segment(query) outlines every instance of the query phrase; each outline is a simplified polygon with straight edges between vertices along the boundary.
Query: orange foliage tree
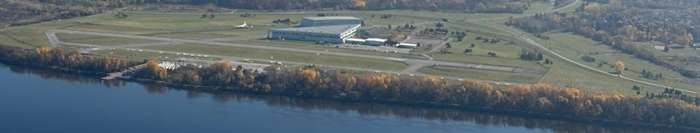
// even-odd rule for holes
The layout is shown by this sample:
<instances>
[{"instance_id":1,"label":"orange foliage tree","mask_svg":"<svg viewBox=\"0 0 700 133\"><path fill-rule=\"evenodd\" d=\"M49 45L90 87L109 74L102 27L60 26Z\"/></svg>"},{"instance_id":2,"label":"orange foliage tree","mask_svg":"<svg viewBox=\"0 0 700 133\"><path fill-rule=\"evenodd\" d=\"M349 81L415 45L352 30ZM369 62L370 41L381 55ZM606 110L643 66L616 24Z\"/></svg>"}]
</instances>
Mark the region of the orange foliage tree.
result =
<instances>
[{"instance_id":1,"label":"orange foliage tree","mask_svg":"<svg viewBox=\"0 0 700 133\"><path fill-rule=\"evenodd\" d=\"M163 79L167 77L167 73L168 74L166 69L161 67L160 65L160 61L159 60L155 58L152 58L148 60L146 64L146 70L148 70L153 77L153 78L158 79Z\"/></svg>"}]
</instances>

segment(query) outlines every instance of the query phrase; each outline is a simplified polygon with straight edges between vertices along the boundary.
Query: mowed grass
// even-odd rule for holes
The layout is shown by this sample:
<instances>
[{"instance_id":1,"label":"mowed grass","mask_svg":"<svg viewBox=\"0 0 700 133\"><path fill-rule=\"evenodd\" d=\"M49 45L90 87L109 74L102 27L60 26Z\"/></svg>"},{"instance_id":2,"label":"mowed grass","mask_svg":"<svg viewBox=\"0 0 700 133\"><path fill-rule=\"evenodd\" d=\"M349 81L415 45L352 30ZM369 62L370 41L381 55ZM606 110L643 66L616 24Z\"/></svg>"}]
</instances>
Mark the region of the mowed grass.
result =
<instances>
[{"instance_id":1,"label":"mowed grass","mask_svg":"<svg viewBox=\"0 0 700 133\"><path fill-rule=\"evenodd\" d=\"M549 40L536 39L550 49L551 49L569 58L600 70L614 72L615 70L612 65L618 60L624 62L628 70L624 72L625 76L636 79L685 89L698 90L696 86L686 82L686 79L678 73L671 70L644 60L636 58L631 55L625 54L613 49L610 47L586 38L568 33L548 33L544 35L551 37ZM662 80L651 80L643 78L641 74L642 70L646 70L655 73L662 73L665 78ZM621 82L615 82L614 80L609 82L615 83L620 87L630 88L635 84L625 84ZM587 62L582 59L581 56L590 56L596 58L596 62ZM594 76L592 75L585 75L588 73L581 73L580 77L584 78ZM613 86L613 84L605 85L606 86ZM552 80L556 80L556 78L551 78Z\"/></svg>"},{"instance_id":2,"label":"mowed grass","mask_svg":"<svg viewBox=\"0 0 700 133\"><path fill-rule=\"evenodd\" d=\"M61 33L57 33L56 35L61 41L66 42L76 43L87 44L105 46L115 46L126 45L135 44L156 43L161 41L148 40L140 39L127 38L113 37L101 36L91 35L77 34Z\"/></svg>"},{"instance_id":3,"label":"mowed grass","mask_svg":"<svg viewBox=\"0 0 700 133\"><path fill-rule=\"evenodd\" d=\"M51 29L55 29L75 25L74 21L53 21L51 22L47 22L36 24L13 27L10 27L1 31L0 32L0 41L4 44L29 48L34 48L38 47L49 46L49 43L47 38L45 32Z\"/></svg>"},{"instance_id":4,"label":"mowed grass","mask_svg":"<svg viewBox=\"0 0 700 133\"><path fill-rule=\"evenodd\" d=\"M244 40L240 41L222 41L224 42L241 44L252 45L259 45L275 47L291 48L300 49L312 50L333 52L348 53L367 55L381 56L402 58L417 59L425 59L425 57L416 54L394 53L389 52L389 53L381 51L360 50L344 48L337 48L331 45L309 44L309 42L288 40Z\"/></svg>"},{"instance_id":5,"label":"mowed grass","mask_svg":"<svg viewBox=\"0 0 700 133\"><path fill-rule=\"evenodd\" d=\"M111 50L105 50L95 51L94 54L101 56L118 58L136 61L143 61L147 59L156 58L162 60L176 60L180 58L194 58L204 60L208 60L215 61L220 60L219 58L211 57L196 57L166 53L144 52L132 51L124 49L113 49Z\"/></svg>"},{"instance_id":6,"label":"mowed grass","mask_svg":"<svg viewBox=\"0 0 700 133\"><path fill-rule=\"evenodd\" d=\"M491 71L470 69L459 68L444 66L428 66L430 67L425 67L418 70L418 72L431 75L441 75L466 79L477 80L484 80L504 82L517 83L534 83L538 82L543 75L539 74L518 73L510 72Z\"/></svg>"},{"instance_id":7,"label":"mowed grass","mask_svg":"<svg viewBox=\"0 0 700 133\"><path fill-rule=\"evenodd\" d=\"M631 95L637 95L631 88L635 85L641 86L645 88L643 92L657 92L663 89L642 85L632 82L590 71L556 58L546 55L547 58L555 62L555 65L547 65L548 70L546 74L541 78L540 82L544 82L556 84L562 86L583 88L587 90L596 91L612 92ZM517 30L503 25L506 19L494 17L492 18L450 21L449 26L471 31L487 36L514 42L519 47L523 48L531 46L516 36L520 35L507 32L509 30ZM436 59L466 62L488 62L488 64L508 64L518 66L531 66L537 63L521 61L514 59L497 58L482 56L472 56L468 57L448 54L442 56L454 56L452 57L438 57L442 55L435 55ZM576 48L570 51L557 51L560 53L577 52ZM570 42L564 40L564 44ZM540 42L543 40L535 40Z\"/></svg>"},{"instance_id":8,"label":"mowed grass","mask_svg":"<svg viewBox=\"0 0 700 133\"><path fill-rule=\"evenodd\" d=\"M308 53L289 52L285 51L264 50L247 48L232 47L195 44L184 44L180 45L158 46L143 47L145 49L150 49L168 51L172 51L190 53L210 54L217 55L238 57L262 60L267 60L272 59L280 61L294 62L303 63L335 66L360 68L376 70L391 71L399 71L404 69L408 66L403 63L386 60L372 59L352 57L348 57L331 55L319 55Z\"/></svg>"},{"instance_id":9,"label":"mowed grass","mask_svg":"<svg viewBox=\"0 0 700 133\"><path fill-rule=\"evenodd\" d=\"M22 40L17 40L14 36L5 34L6 33L2 32L0 34L0 45L5 45L18 47L27 48L32 48L37 47L40 45L35 45L27 44L21 41Z\"/></svg>"},{"instance_id":10,"label":"mowed grass","mask_svg":"<svg viewBox=\"0 0 700 133\"><path fill-rule=\"evenodd\" d=\"M451 42L452 46L447 54L437 53L430 54L437 60L438 60L467 63L488 64L493 65L510 66L526 68L531 69L545 69L540 65L535 62L528 61L524 61L519 59L519 55L522 48L519 44L513 44L507 41L502 41L499 43L485 43L479 40L475 40L476 36L486 37L488 38L489 36L471 33L464 40L460 42ZM498 53L496 57L489 56L487 52L491 52ZM472 52L468 53L463 53L467 49L472 49ZM475 45L475 47L471 47L471 43Z\"/></svg>"}]
</instances>

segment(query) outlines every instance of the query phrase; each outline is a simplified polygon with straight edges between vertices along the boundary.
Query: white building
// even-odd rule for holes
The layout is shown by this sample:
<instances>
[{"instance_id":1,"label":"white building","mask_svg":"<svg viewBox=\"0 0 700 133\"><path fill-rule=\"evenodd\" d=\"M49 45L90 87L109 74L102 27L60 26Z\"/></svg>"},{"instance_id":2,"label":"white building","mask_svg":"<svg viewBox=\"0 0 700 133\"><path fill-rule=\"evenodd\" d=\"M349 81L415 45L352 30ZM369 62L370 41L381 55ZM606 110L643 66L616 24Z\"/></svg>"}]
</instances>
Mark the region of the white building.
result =
<instances>
[{"instance_id":1,"label":"white building","mask_svg":"<svg viewBox=\"0 0 700 133\"><path fill-rule=\"evenodd\" d=\"M395 47L402 48L417 48L418 46L417 44L407 43L400 43L395 45L397 46Z\"/></svg>"},{"instance_id":2,"label":"white building","mask_svg":"<svg viewBox=\"0 0 700 133\"><path fill-rule=\"evenodd\" d=\"M388 41L387 39L375 38L370 38L366 39L366 41L367 45L378 46L383 45Z\"/></svg>"},{"instance_id":3,"label":"white building","mask_svg":"<svg viewBox=\"0 0 700 133\"><path fill-rule=\"evenodd\" d=\"M356 44L365 44L366 42L366 40L365 39L353 38L347 38L346 40L345 38L345 43Z\"/></svg>"},{"instance_id":4,"label":"white building","mask_svg":"<svg viewBox=\"0 0 700 133\"><path fill-rule=\"evenodd\" d=\"M332 26L328 26L306 27L294 28L274 29L270 31L268 36L270 39L287 40L313 41L327 43L344 43L344 40L353 36L354 36L360 26L361 25L334 25Z\"/></svg>"},{"instance_id":5,"label":"white building","mask_svg":"<svg viewBox=\"0 0 700 133\"><path fill-rule=\"evenodd\" d=\"M345 40L355 35L357 31L361 26L362 20L358 18L352 17L305 17L302 21L299 27L290 28L274 29L269 32L267 36L271 39L288 40L293 40L312 41L326 43L345 43Z\"/></svg>"}]
</instances>

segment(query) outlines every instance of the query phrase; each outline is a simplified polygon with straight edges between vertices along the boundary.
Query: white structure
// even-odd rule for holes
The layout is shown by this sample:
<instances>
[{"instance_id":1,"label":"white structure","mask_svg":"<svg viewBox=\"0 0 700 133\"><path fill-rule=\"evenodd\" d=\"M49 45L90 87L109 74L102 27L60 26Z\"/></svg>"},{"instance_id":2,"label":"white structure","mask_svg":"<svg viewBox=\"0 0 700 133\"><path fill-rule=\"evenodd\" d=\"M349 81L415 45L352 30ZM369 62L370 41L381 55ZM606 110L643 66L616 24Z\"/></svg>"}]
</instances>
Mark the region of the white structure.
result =
<instances>
[{"instance_id":1,"label":"white structure","mask_svg":"<svg viewBox=\"0 0 700 133\"><path fill-rule=\"evenodd\" d=\"M244 23L235 27L238 29L252 28L252 26L248 25L247 22L244 21Z\"/></svg>"},{"instance_id":2,"label":"white structure","mask_svg":"<svg viewBox=\"0 0 700 133\"><path fill-rule=\"evenodd\" d=\"M366 39L366 41L367 45L378 46L383 45L388 41L387 39L375 38L370 38Z\"/></svg>"},{"instance_id":3,"label":"white structure","mask_svg":"<svg viewBox=\"0 0 700 133\"><path fill-rule=\"evenodd\" d=\"M290 28L278 29L274 29L269 32L268 37L272 39L287 40L293 40L312 41L328 43L344 43L344 40L351 37L355 35L360 26L361 25L335 25L333 26L326 26L310 27Z\"/></svg>"},{"instance_id":4,"label":"white structure","mask_svg":"<svg viewBox=\"0 0 700 133\"><path fill-rule=\"evenodd\" d=\"M292 40L313 41L325 43L345 43L345 40L355 35L357 31L361 26L362 20L358 18L354 17L304 17L299 27L291 28L274 29L269 32L267 36L271 39L288 40Z\"/></svg>"},{"instance_id":5,"label":"white structure","mask_svg":"<svg viewBox=\"0 0 700 133\"><path fill-rule=\"evenodd\" d=\"M366 42L366 40L365 39L353 38L347 38L346 40L345 38L345 43L356 44L365 44Z\"/></svg>"},{"instance_id":6,"label":"white structure","mask_svg":"<svg viewBox=\"0 0 700 133\"><path fill-rule=\"evenodd\" d=\"M407 43L400 43L395 45L397 46L395 47L402 48L417 48L418 46L417 44Z\"/></svg>"},{"instance_id":7,"label":"white structure","mask_svg":"<svg viewBox=\"0 0 700 133\"><path fill-rule=\"evenodd\" d=\"M171 62L161 62L159 65L159 67L163 68L167 70L174 70L180 67L181 67L181 65Z\"/></svg>"}]
</instances>

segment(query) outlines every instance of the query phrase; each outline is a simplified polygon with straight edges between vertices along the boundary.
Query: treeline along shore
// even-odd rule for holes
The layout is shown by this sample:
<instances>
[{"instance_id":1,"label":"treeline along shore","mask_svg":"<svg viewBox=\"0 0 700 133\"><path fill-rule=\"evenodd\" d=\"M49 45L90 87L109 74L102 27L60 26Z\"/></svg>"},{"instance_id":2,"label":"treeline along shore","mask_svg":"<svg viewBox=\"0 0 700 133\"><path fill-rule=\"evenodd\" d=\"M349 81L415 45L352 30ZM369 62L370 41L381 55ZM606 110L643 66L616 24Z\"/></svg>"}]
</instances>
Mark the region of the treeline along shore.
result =
<instances>
[{"instance_id":1,"label":"treeline along shore","mask_svg":"<svg viewBox=\"0 0 700 133\"><path fill-rule=\"evenodd\" d=\"M314 66L294 67L270 66L261 71L243 68L226 61L203 67L185 66L172 70L161 68L157 59L153 59L143 62L83 54L58 48L25 49L6 46L0 46L0 63L31 67L53 69L69 72L97 75L120 71L136 65L146 63L146 67L130 74L128 80L159 83L174 86L212 91L239 92L288 96L295 97L360 102L374 102L435 107L496 112L587 122L600 122L613 124L662 127L696 131L700 131L700 108L696 103L668 98L652 98L600 92L585 92L576 88L564 88L543 83L525 85L497 86L476 81L463 81L449 80L431 76L404 76L382 73L351 73L340 70L322 69Z\"/></svg>"}]
</instances>

